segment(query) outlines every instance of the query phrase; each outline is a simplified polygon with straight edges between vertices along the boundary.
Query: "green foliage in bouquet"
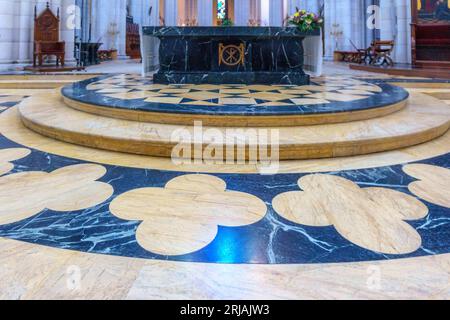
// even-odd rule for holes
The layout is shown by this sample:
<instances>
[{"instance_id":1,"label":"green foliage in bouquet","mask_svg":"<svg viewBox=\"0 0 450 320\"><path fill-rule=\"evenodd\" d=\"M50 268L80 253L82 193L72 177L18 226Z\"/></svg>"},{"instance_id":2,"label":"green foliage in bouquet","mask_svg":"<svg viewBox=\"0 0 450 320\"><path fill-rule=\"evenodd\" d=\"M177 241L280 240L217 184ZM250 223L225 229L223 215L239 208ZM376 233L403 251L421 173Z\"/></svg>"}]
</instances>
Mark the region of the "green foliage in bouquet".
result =
<instances>
[{"instance_id":1,"label":"green foliage in bouquet","mask_svg":"<svg viewBox=\"0 0 450 320\"><path fill-rule=\"evenodd\" d=\"M300 29L302 32L313 31L321 28L321 27L323 23L323 19L314 13L308 12L305 10L299 10L298 7L296 11L288 20L288 24L293 25Z\"/></svg>"},{"instance_id":2,"label":"green foliage in bouquet","mask_svg":"<svg viewBox=\"0 0 450 320\"><path fill-rule=\"evenodd\" d=\"M232 20L230 19L224 19L220 21L220 25L223 26L233 26L234 24Z\"/></svg>"}]
</instances>

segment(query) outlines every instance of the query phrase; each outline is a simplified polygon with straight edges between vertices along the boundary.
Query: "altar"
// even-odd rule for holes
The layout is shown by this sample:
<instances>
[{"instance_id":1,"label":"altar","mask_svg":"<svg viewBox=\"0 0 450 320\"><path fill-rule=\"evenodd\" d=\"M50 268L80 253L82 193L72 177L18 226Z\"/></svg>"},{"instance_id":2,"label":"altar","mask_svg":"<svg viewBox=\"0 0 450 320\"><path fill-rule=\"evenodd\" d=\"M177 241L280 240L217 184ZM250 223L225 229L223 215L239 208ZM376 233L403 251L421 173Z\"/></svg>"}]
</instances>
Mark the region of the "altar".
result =
<instances>
[{"instance_id":1,"label":"altar","mask_svg":"<svg viewBox=\"0 0 450 320\"><path fill-rule=\"evenodd\" d=\"M153 37L159 39L159 70L154 75L154 82L164 84L181 84L185 83L200 84L221 84L225 83L240 84L266 84L270 85L283 84L303 85L309 83L309 76L304 71L304 51L303 42L306 37L316 37L320 36L320 30L308 32L301 32L297 27L222 27L143 27L144 58L153 48L148 48L146 37Z\"/></svg>"}]
</instances>

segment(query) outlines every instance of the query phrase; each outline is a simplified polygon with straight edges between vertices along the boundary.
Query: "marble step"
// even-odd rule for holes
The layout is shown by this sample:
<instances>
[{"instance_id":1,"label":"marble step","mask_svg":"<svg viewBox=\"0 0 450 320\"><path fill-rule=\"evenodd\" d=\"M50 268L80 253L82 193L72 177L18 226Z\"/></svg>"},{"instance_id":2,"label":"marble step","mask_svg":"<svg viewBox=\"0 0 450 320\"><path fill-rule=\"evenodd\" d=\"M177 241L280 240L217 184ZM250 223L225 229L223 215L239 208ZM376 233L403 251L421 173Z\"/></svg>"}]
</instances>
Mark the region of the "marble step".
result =
<instances>
[{"instance_id":1,"label":"marble step","mask_svg":"<svg viewBox=\"0 0 450 320\"><path fill-rule=\"evenodd\" d=\"M12 75L4 76L0 75L0 89L50 89L59 88L77 81L88 79L97 76L94 74L75 74L71 75L48 75L44 76L34 75Z\"/></svg>"},{"instance_id":2,"label":"marble step","mask_svg":"<svg viewBox=\"0 0 450 320\"><path fill-rule=\"evenodd\" d=\"M406 108L384 117L346 123L274 128L243 128L229 132L230 128L216 127L214 132L204 126L203 131L217 138L218 133L225 139L233 133L240 143L227 143L225 149L234 151L235 155L245 149L247 157L255 148L255 142L268 137L270 147L276 148L278 141L279 160L328 158L366 154L397 149L422 143L440 136L448 130L450 125L450 109L448 105L432 97L413 92ZM23 122L28 128L41 134L62 141L85 146L128 153L167 157L172 156L172 150L179 142L172 137L174 133L184 129L184 134L194 136L194 127L132 121L94 115L75 110L65 105L60 94L56 92L45 95L35 95L23 101L18 107ZM194 144L197 148L205 148L212 143L209 137L204 137L203 142ZM213 158L218 155L200 154L196 157ZM271 134L279 134L279 140L271 140Z\"/></svg>"},{"instance_id":3,"label":"marble step","mask_svg":"<svg viewBox=\"0 0 450 320\"><path fill-rule=\"evenodd\" d=\"M402 101L375 108L357 110L353 111L321 113L313 114L269 115L235 115L205 114L157 112L143 111L132 109L115 108L103 106L77 101L64 96L64 103L74 109L96 115L134 121L166 124L185 125L192 125L194 121L201 121L206 126L239 127L271 127L282 126L286 127L295 126L326 124L339 123L370 119L384 116L398 111L405 107L407 103L407 99Z\"/></svg>"}]
</instances>

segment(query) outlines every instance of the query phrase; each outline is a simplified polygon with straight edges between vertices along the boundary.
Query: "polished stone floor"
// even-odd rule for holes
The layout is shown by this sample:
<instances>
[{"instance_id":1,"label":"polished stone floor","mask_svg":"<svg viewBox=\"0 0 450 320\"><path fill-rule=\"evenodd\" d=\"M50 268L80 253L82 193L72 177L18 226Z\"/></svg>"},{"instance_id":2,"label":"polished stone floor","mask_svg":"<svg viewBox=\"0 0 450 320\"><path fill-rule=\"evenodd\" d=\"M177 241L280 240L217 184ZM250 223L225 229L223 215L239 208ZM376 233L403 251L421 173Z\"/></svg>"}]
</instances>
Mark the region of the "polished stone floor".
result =
<instances>
[{"instance_id":1,"label":"polished stone floor","mask_svg":"<svg viewBox=\"0 0 450 320\"><path fill-rule=\"evenodd\" d=\"M176 166L168 159L119 153L77 146L42 136L24 127L16 113L18 103L29 96L47 90L0 89L0 266L0 298L215 298L219 299L288 298L450 298L450 132L428 143L402 149L354 157L313 160L282 161L277 175L260 175L255 165L225 165L197 164ZM448 103L449 83L420 79L396 79L389 81L404 82L409 92L426 94ZM79 271L81 279L79 286L71 287L66 282ZM113 95L122 92L104 92Z\"/></svg>"}]
</instances>

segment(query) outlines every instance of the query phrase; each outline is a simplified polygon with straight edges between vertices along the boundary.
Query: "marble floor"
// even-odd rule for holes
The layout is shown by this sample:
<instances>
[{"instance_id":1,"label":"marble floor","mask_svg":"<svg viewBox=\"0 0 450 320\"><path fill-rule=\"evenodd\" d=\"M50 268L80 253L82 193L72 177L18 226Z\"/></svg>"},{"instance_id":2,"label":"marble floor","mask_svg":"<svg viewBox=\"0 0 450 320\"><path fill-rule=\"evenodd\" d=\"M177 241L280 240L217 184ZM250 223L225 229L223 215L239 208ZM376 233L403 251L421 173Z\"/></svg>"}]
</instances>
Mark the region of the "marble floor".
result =
<instances>
[{"instance_id":1,"label":"marble floor","mask_svg":"<svg viewBox=\"0 0 450 320\"><path fill-rule=\"evenodd\" d=\"M0 299L323 299L450 299L450 131L428 142L399 149L349 157L282 161L277 175L259 175L258 165L197 163L176 165L169 159L89 148L53 139L29 130L21 121L18 109L21 101L55 91L47 90L0 89ZM450 83L426 79L385 79L386 84L395 82L411 95L427 95L430 103L449 104ZM246 95L259 92L227 87L211 93ZM190 92L159 92L168 88L155 88L157 98L178 96L185 99ZM102 83L93 90L106 90L105 95L129 94L134 91L108 92L115 83ZM379 90L367 85L355 95L372 96ZM309 93L297 92L282 100L314 94L304 88ZM145 99L151 94L153 88L147 88ZM333 90L346 90L333 85ZM352 92L336 92L347 96ZM264 98L277 99L270 95Z\"/></svg>"}]
</instances>

